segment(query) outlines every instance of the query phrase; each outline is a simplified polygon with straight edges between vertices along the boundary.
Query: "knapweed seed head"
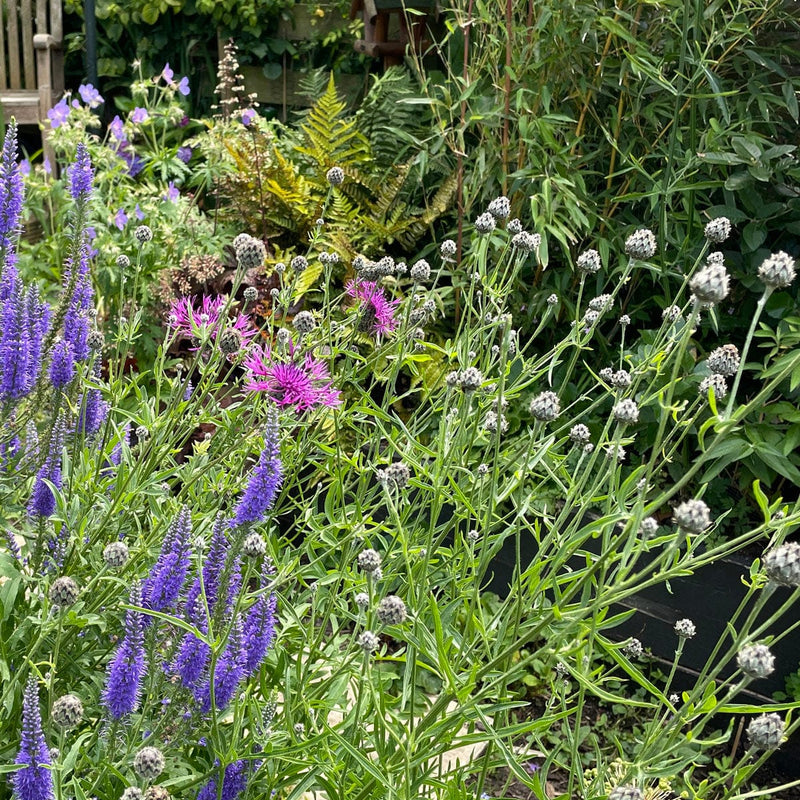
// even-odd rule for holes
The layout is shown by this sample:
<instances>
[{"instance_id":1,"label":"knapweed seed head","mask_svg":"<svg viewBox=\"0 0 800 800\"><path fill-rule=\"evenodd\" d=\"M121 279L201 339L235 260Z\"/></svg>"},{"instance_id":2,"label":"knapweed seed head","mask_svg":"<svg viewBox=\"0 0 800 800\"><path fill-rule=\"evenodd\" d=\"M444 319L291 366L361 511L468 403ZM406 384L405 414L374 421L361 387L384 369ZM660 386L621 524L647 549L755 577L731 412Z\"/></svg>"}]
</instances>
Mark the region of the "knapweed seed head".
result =
<instances>
[{"instance_id":1,"label":"knapweed seed head","mask_svg":"<svg viewBox=\"0 0 800 800\"><path fill-rule=\"evenodd\" d=\"M739 368L740 362L740 355L736 345L730 344L725 344L717 348L710 353L707 359L707 366L711 372L723 376L731 376L735 375Z\"/></svg>"},{"instance_id":2,"label":"knapweed seed head","mask_svg":"<svg viewBox=\"0 0 800 800\"><path fill-rule=\"evenodd\" d=\"M117 267L123 270L127 269L131 266L131 262L128 256L124 254L120 254L116 259L116 263Z\"/></svg>"},{"instance_id":3,"label":"knapweed seed head","mask_svg":"<svg viewBox=\"0 0 800 800\"><path fill-rule=\"evenodd\" d=\"M747 728L747 734L752 746L758 750L770 750L777 749L782 742L785 729L784 722L777 713L762 714L751 721Z\"/></svg>"},{"instance_id":4,"label":"knapweed seed head","mask_svg":"<svg viewBox=\"0 0 800 800\"><path fill-rule=\"evenodd\" d=\"M366 592L360 592L355 595L354 601L357 607L362 610L366 610L369 606L370 601L369 596Z\"/></svg>"},{"instance_id":5,"label":"knapweed seed head","mask_svg":"<svg viewBox=\"0 0 800 800\"><path fill-rule=\"evenodd\" d=\"M322 251L319 255L319 259L322 264L326 266L330 266L338 263L340 259L338 252L334 251Z\"/></svg>"},{"instance_id":6,"label":"knapweed seed head","mask_svg":"<svg viewBox=\"0 0 800 800\"><path fill-rule=\"evenodd\" d=\"M95 328L90 331L87 337L87 346L94 352L101 352L105 344L105 338L103 333L99 330Z\"/></svg>"},{"instance_id":7,"label":"knapweed seed head","mask_svg":"<svg viewBox=\"0 0 800 800\"><path fill-rule=\"evenodd\" d=\"M489 204L487 208L488 213L492 215L496 219L506 219L510 214L510 202L508 198L504 196L499 196L492 200Z\"/></svg>"},{"instance_id":8,"label":"knapweed seed head","mask_svg":"<svg viewBox=\"0 0 800 800\"><path fill-rule=\"evenodd\" d=\"M360 634L357 640L357 644L364 653L368 655L372 653L378 649L380 643L379 638L374 632L367 630Z\"/></svg>"},{"instance_id":9,"label":"knapweed seed head","mask_svg":"<svg viewBox=\"0 0 800 800\"><path fill-rule=\"evenodd\" d=\"M445 239L440 246L440 254L445 260L450 259L457 253L457 246L455 241L451 239Z\"/></svg>"},{"instance_id":10,"label":"knapweed seed head","mask_svg":"<svg viewBox=\"0 0 800 800\"><path fill-rule=\"evenodd\" d=\"M631 399L624 399L613 407L612 413L616 421L624 425L633 424L637 422L639 418L639 408L636 402Z\"/></svg>"},{"instance_id":11,"label":"knapweed seed head","mask_svg":"<svg viewBox=\"0 0 800 800\"><path fill-rule=\"evenodd\" d=\"M611 375L610 383L617 389L626 389L631 385L632 381L630 373L627 370L621 369Z\"/></svg>"},{"instance_id":12,"label":"knapweed seed head","mask_svg":"<svg viewBox=\"0 0 800 800\"><path fill-rule=\"evenodd\" d=\"M754 644L743 647L737 654L737 664L744 674L751 678L757 679L766 677L774 671L774 666L775 658L767 646L762 644Z\"/></svg>"},{"instance_id":13,"label":"knapweed seed head","mask_svg":"<svg viewBox=\"0 0 800 800\"><path fill-rule=\"evenodd\" d=\"M648 540L656 535L659 525L655 517L649 516L651 517L646 517L641 520L639 530L639 534L644 540Z\"/></svg>"},{"instance_id":14,"label":"knapweed seed head","mask_svg":"<svg viewBox=\"0 0 800 800\"><path fill-rule=\"evenodd\" d=\"M554 293L549 295L546 301L549 306L553 307L559 304L559 297Z\"/></svg>"},{"instance_id":15,"label":"knapweed seed head","mask_svg":"<svg viewBox=\"0 0 800 800\"><path fill-rule=\"evenodd\" d=\"M387 489L403 489L407 487L410 481L411 475L410 467L402 461L398 461L391 464L382 470L378 470L377 475L379 481L384 484Z\"/></svg>"},{"instance_id":16,"label":"knapweed seed head","mask_svg":"<svg viewBox=\"0 0 800 800\"><path fill-rule=\"evenodd\" d=\"M388 595L381 600L376 610L377 619L384 625L391 625L402 624L408 615L404 601L399 597L395 595Z\"/></svg>"},{"instance_id":17,"label":"knapweed seed head","mask_svg":"<svg viewBox=\"0 0 800 800\"><path fill-rule=\"evenodd\" d=\"M689 285L698 301L704 305L713 305L722 301L729 293L729 274L723 265L712 264L698 271L690 281Z\"/></svg>"},{"instance_id":18,"label":"knapweed seed head","mask_svg":"<svg viewBox=\"0 0 800 800\"><path fill-rule=\"evenodd\" d=\"M360 552L357 558L357 563L360 569L369 574L375 573L381 566L382 560L380 554L373 549L369 548Z\"/></svg>"},{"instance_id":19,"label":"knapweed seed head","mask_svg":"<svg viewBox=\"0 0 800 800\"><path fill-rule=\"evenodd\" d=\"M144 800L144 795L141 789L137 787L127 787L121 796L120 800Z\"/></svg>"},{"instance_id":20,"label":"knapweed seed head","mask_svg":"<svg viewBox=\"0 0 800 800\"><path fill-rule=\"evenodd\" d=\"M165 765L165 759L163 753L157 747L147 746L140 749L136 754L134 758L133 765L134 771L138 777L144 781L149 782L153 781L163 772Z\"/></svg>"},{"instance_id":21,"label":"knapweed seed head","mask_svg":"<svg viewBox=\"0 0 800 800\"><path fill-rule=\"evenodd\" d=\"M584 320L587 329L592 327L599 319L601 315L599 312L592 309L585 311Z\"/></svg>"},{"instance_id":22,"label":"knapweed seed head","mask_svg":"<svg viewBox=\"0 0 800 800\"><path fill-rule=\"evenodd\" d=\"M576 266L579 272L586 274L593 274L599 271L602 267L600 256L597 250L593 249L589 249L580 254L576 262Z\"/></svg>"},{"instance_id":23,"label":"knapweed seed head","mask_svg":"<svg viewBox=\"0 0 800 800\"><path fill-rule=\"evenodd\" d=\"M240 351L244 340L241 332L237 329L233 327L229 327L220 332L217 337L217 343L222 353L227 356L232 356Z\"/></svg>"},{"instance_id":24,"label":"knapweed seed head","mask_svg":"<svg viewBox=\"0 0 800 800\"><path fill-rule=\"evenodd\" d=\"M246 234L240 234L234 241L234 246L237 262L239 267L246 270L256 268L263 266L266 255L266 249L264 244L261 240Z\"/></svg>"},{"instance_id":25,"label":"knapweed seed head","mask_svg":"<svg viewBox=\"0 0 800 800\"><path fill-rule=\"evenodd\" d=\"M774 548L765 554L763 562L767 576L772 582L782 586L795 587L800 586L800 542L789 542Z\"/></svg>"},{"instance_id":26,"label":"knapweed seed head","mask_svg":"<svg viewBox=\"0 0 800 800\"><path fill-rule=\"evenodd\" d=\"M706 225L704 231L705 238L711 242L717 244L724 242L730 236L731 230L731 223L728 218L723 216L710 220Z\"/></svg>"},{"instance_id":27,"label":"knapweed seed head","mask_svg":"<svg viewBox=\"0 0 800 800\"><path fill-rule=\"evenodd\" d=\"M70 576L61 576L54 581L50 587L49 596L50 602L55 606L59 608L65 608L74 604L78 598L79 590L77 583Z\"/></svg>"},{"instance_id":28,"label":"knapweed seed head","mask_svg":"<svg viewBox=\"0 0 800 800\"><path fill-rule=\"evenodd\" d=\"M538 234L531 234L528 232L523 230L512 237L512 246L523 252L528 253L536 251L541 243L541 236Z\"/></svg>"},{"instance_id":29,"label":"knapweed seed head","mask_svg":"<svg viewBox=\"0 0 800 800\"><path fill-rule=\"evenodd\" d=\"M475 367L469 367L459 373L458 384L463 391L468 392L473 392L480 388L483 382L484 378L481 372Z\"/></svg>"},{"instance_id":30,"label":"knapweed seed head","mask_svg":"<svg viewBox=\"0 0 800 800\"><path fill-rule=\"evenodd\" d=\"M256 302L258 298L259 294L257 288L253 286L249 286L244 289L243 295L245 302L250 303Z\"/></svg>"},{"instance_id":31,"label":"knapweed seed head","mask_svg":"<svg viewBox=\"0 0 800 800\"><path fill-rule=\"evenodd\" d=\"M652 257L656 251L656 240L654 234L648 229L639 229L629 236L625 243L625 252L629 257L639 260L646 260Z\"/></svg>"},{"instance_id":32,"label":"knapweed seed head","mask_svg":"<svg viewBox=\"0 0 800 800\"><path fill-rule=\"evenodd\" d=\"M719 251L711 251L706 257L706 261L708 265L723 265L725 260L724 254Z\"/></svg>"},{"instance_id":33,"label":"knapweed seed head","mask_svg":"<svg viewBox=\"0 0 800 800\"><path fill-rule=\"evenodd\" d=\"M572 442L576 444L584 444L589 441L591 436L589 428L584 424L580 423L573 426L572 427L569 432L569 437Z\"/></svg>"},{"instance_id":34,"label":"knapweed seed head","mask_svg":"<svg viewBox=\"0 0 800 800\"><path fill-rule=\"evenodd\" d=\"M148 225L140 225L135 230L134 235L140 245L142 245L152 240L153 236L152 231Z\"/></svg>"},{"instance_id":35,"label":"knapweed seed head","mask_svg":"<svg viewBox=\"0 0 800 800\"><path fill-rule=\"evenodd\" d=\"M724 399L727 395L728 391L728 387L725 377L719 374L714 373L702 380L699 386L699 394L703 397L707 397L709 390L713 390L715 399L720 400Z\"/></svg>"},{"instance_id":36,"label":"knapweed seed head","mask_svg":"<svg viewBox=\"0 0 800 800\"><path fill-rule=\"evenodd\" d=\"M529 412L536 420L545 422L552 421L558 418L561 410L560 401L557 395L554 392L546 391L541 393L532 399L529 408Z\"/></svg>"},{"instance_id":37,"label":"knapweed seed head","mask_svg":"<svg viewBox=\"0 0 800 800\"><path fill-rule=\"evenodd\" d=\"M293 327L301 334L307 334L314 330L316 326L316 322L313 315L310 311L301 311L293 318Z\"/></svg>"},{"instance_id":38,"label":"knapweed seed head","mask_svg":"<svg viewBox=\"0 0 800 800\"><path fill-rule=\"evenodd\" d=\"M144 800L170 800L171 795L165 786L155 785L147 788L144 794Z\"/></svg>"},{"instance_id":39,"label":"knapweed seed head","mask_svg":"<svg viewBox=\"0 0 800 800\"><path fill-rule=\"evenodd\" d=\"M638 787L631 785L622 785L614 788L608 795L608 800L644 800L644 793Z\"/></svg>"},{"instance_id":40,"label":"knapweed seed head","mask_svg":"<svg viewBox=\"0 0 800 800\"><path fill-rule=\"evenodd\" d=\"M82 722L84 711L81 700L73 694L67 694L60 697L54 702L51 715L54 723L59 727L65 730L71 729L76 727Z\"/></svg>"},{"instance_id":41,"label":"knapweed seed head","mask_svg":"<svg viewBox=\"0 0 800 800\"><path fill-rule=\"evenodd\" d=\"M523 227L522 222L517 218L513 218L507 222L506 229L511 236L515 235L523 231Z\"/></svg>"},{"instance_id":42,"label":"knapweed seed head","mask_svg":"<svg viewBox=\"0 0 800 800\"><path fill-rule=\"evenodd\" d=\"M337 166L334 166L327 171L326 176L327 182L332 186L340 186L344 182L345 174L342 168Z\"/></svg>"},{"instance_id":43,"label":"knapweed seed head","mask_svg":"<svg viewBox=\"0 0 800 800\"><path fill-rule=\"evenodd\" d=\"M298 255L293 257L290 263L291 268L295 273L299 274L303 272L307 269L308 265L308 261L303 255Z\"/></svg>"},{"instance_id":44,"label":"knapweed seed head","mask_svg":"<svg viewBox=\"0 0 800 800\"><path fill-rule=\"evenodd\" d=\"M790 255L783 251L780 251L771 255L763 261L758 270L758 276L767 287L773 288L781 288L789 286L794 280L796 276L795 261Z\"/></svg>"},{"instance_id":45,"label":"knapweed seed head","mask_svg":"<svg viewBox=\"0 0 800 800\"><path fill-rule=\"evenodd\" d=\"M129 558L129 549L126 543L122 541L116 541L108 544L103 551L103 559L106 565L111 568L120 568L126 564Z\"/></svg>"},{"instance_id":46,"label":"knapweed seed head","mask_svg":"<svg viewBox=\"0 0 800 800\"><path fill-rule=\"evenodd\" d=\"M427 282L430 278L431 270L430 264L424 259L420 259L411 267L410 274L411 279L419 283Z\"/></svg>"},{"instance_id":47,"label":"knapweed seed head","mask_svg":"<svg viewBox=\"0 0 800 800\"><path fill-rule=\"evenodd\" d=\"M674 631L679 638L690 639L696 635L696 627L692 620L687 618L685 618L677 621L674 626Z\"/></svg>"},{"instance_id":48,"label":"knapweed seed head","mask_svg":"<svg viewBox=\"0 0 800 800\"><path fill-rule=\"evenodd\" d=\"M242 554L249 558L255 559L266 554L267 548L265 540L259 533L251 532L246 536L242 545Z\"/></svg>"},{"instance_id":49,"label":"knapweed seed head","mask_svg":"<svg viewBox=\"0 0 800 800\"><path fill-rule=\"evenodd\" d=\"M484 212L483 214L479 215L474 224L475 226L475 230L479 235L484 236L492 233L496 226L495 217L488 212Z\"/></svg>"},{"instance_id":50,"label":"knapweed seed head","mask_svg":"<svg viewBox=\"0 0 800 800\"><path fill-rule=\"evenodd\" d=\"M673 515L673 519L676 525L683 530L689 533L699 534L706 530L712 523L709 506L701 500L691 499L682 503L674 509Z\"/></svg>"}]
</instances>

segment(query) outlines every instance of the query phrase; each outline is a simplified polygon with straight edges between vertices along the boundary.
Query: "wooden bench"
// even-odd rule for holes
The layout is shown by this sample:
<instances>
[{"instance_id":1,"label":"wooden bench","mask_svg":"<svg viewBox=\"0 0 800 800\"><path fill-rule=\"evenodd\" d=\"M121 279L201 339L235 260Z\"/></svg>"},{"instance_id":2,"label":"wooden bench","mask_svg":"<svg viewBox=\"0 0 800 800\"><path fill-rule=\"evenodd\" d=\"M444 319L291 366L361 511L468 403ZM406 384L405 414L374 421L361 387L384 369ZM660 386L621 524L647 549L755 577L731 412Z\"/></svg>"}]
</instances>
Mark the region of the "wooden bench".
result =
<instances>
[{"instance_id":1,"label":"wooden bench","mask_svg":"<svg viewBox=\"0 0 800 800\"><path fill-rule=\"evenodd\" d=\"M46 135L50 128L47 113L64 92L62 0L0 0L2 23L0 27L0 101L4 121L14 117L19 125L35 125L41 128L44 155L55 165L54 156Z\"/></svg>"}]
</instances>

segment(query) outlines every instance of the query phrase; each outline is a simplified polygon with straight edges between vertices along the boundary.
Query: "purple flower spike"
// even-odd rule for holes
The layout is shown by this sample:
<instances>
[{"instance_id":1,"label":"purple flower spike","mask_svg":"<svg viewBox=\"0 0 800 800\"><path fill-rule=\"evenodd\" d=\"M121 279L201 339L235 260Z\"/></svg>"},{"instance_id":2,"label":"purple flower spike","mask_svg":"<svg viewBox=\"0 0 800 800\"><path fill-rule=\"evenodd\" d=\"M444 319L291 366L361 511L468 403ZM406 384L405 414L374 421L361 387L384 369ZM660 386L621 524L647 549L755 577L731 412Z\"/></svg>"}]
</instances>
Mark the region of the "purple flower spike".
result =
<instances>
[{"instance_id":1,"label":"purple flower spike","mask_svg":"<svg viewBox=\"0 0 800 800\"><path fill-rule=\"evenodd\" d=\"M93 177L93 170L90 157L87 149L83 142L79 142L77 148L75 161L69 170L69 174L70 192L73 199L77 202L86 202L89 198L91 192Z\"/></svg>"},{"instance_id":2,"label":"purple flower spike","mask_svg":"<svg viewBox=\"0 0 800 800\"><path fill-rule=\"evenodd\" d=\"M264 447L258 463L252 472L244 494L237 505L231 527L237 527L262 521L273 504L282 483L282 464L280 458L280 445L278 431L278 417L276 409L271 409L268 416Z\"/></svg>"},{"instance_id":3,"label":"purple flower spike","mask_svg":"<svg viewBox=\"0 0 800 800\"><path fill-rule=\"evenodd\" d=\"M54 345L50 367L50 381L54 388L60 390L66 387L73 379L75 375L75 361L72 347L68 341L61 340Z\"/></svg>"},{"instance_id":4,"label":"purple flower spike","mask_svg":"<svg viewBox=\"0 0 800 800\"><path fill-rule=\"evenodd\" d=\"M237 618L233 625L229 636L227 645L216 663L214 673L214 696L213 701L216 709L222 710L228 706L244 676L244 669L246 656L243 645L243 634L241 618ZM203 713L208 713L211 708L211 695L210 684L207 680L203 687L195 695Z\"/></svg>"},{"instance_id":5,"label":"purple flower spike","mask_svg":"<svg viewBox=\"0 0 800 800\"><path fill-rule=\"evenodd\" d=\"M17 125L13 119L7 129L0 162L0 246L7 251L12 245L19 232L20 220L24 197L24 189L20 165L17 164Z\"/></svg>"},{"instance_id":6,"label":"purple flower spike","mask_svg":"<svg viewBox=\"0 0 800 800\"><path fill-rule=\"evenodd\" d=\"M65 435L65 424L64 417L60 416L53 427L48 453L44 463L37 474L28 508L29 516L49 517L55 512L56 504L56 499L47 481L60 490L62 481L61 470L62 451Z\"/></svg>"},{"instance_id":7,"label":"purple flower spike","mask_svg":"<svg viewBox=\"0 0 800 800\"><path fill-rule=\"evenodd\" d=\"M93 290L91 282L89 260L89 248L87 237L84 235L79 252L78 273L69 307L64 319L64 338L71 344L76 361L82 361L89 357L90 353L88 338L90 327L90 316L93 311ZM65 275L65 285L69 286L72 282L72 271L75 265L70 262Z\"/></svg>"},{"instance_id":8,"label":"purple flower spike","mask_svg":"<svg viewBox=\"0 0 800 800\"><path fill-rule=\"evenodd\" d=\"M223 800L236 800L246 787L249 774L249 766L247 760L239 760L226 766L223 773L221 791L218 792L217 779L213 778L200 790L197 796L197 800L215 800L219 797Z\"/></svg>"},{"instance_id":9,"label":"purple flower spike","mask_svg":"<svg viewBox=\"0 0 800 800\"><path fill-rule=\"evenodd\" d=\"M12 783L15 797L19 800L52 800L54 794L50 754L43 734L39 701L38 685L35 677L31 676L28 681L24 693L23 701L21 742L15 763L24 767L12 775Z\"/></svg>"},{"instance_id":10,"label":"purple flower spike","mask_svg":"<svg viewBox=\"0 0 800 800\"><path fill-rule=\"evenodd\" d=\"M77 433L89 436L96 434L107 417L109 408L107 402L103 399L101 390L97 388L89 388L85 391L79 407L80 409L77 425ZM95 381L100 381L102 366L101 359L97 358L93 363L92 370Z\"/></svg>"},{"instance_id":11,"label":"purple flower spike","mask_svg":"<svg viewBox=\"0 0 800 800\"><path fill-rule=\"evenodd\" d=\"M130 609L126 613L125 636L109 666L105 690L103 696L103 702L112 717L117 720L135 711L139 704L141 684L146 671L144 641L144 620L141 612ZM130 591L130 606L142 606L142 597L140 587L135 582Z\"/></svg>"},{"instance_id":12,"label":"purple flower spike","mask_svg":"<svg viewBox=\"0 0 800 800\"><path fill-rule=\"evenodd\" d=\"M244 632L244 640L246 656L245 669L245 675L253 675L262 664L275 637L275 614L277 602L276 595L264 591L250 608L246 617ZM266 589L271 577L265 573L262 580L262 588Z\"/></svg>"},{"instance_id":13,"label":"purple flower spike","mask_svg":"<svg viewBox=\"0 0 800 800\"><path fill-rule=\"evenodd\" d=\"M183 507L176 517L165 536L159 557L150 574L144 582L142 593L144 606L152 610L163 612L172 610L176 605L189 571L189 559L191 528L191 515L188 507Z\"/></svg>"}]
</instances>

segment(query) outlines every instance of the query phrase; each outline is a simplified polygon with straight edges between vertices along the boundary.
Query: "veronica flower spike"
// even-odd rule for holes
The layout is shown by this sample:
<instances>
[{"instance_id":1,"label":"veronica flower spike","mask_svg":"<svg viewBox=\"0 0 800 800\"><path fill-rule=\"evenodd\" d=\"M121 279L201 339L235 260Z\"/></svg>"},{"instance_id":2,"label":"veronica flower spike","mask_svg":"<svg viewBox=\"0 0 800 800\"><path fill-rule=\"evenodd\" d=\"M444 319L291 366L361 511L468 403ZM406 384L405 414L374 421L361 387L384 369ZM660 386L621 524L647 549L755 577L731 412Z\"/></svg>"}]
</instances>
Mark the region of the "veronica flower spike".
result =
<instances>
[{"instance_id":1,"label":"veronica flower spike","mask_svg":"<svg viewBox=\"0 0 800 800\"><path fill-rule=\"evenodd\" d=\"M135 711L139 703L142 681L146 672L144 641L144 621L142 612L130 609L126 612L125 635L109 666L106 685L103 695L103 702L112 717L117 720ZM142 595L138 584L134 584L130 593L130 605L135 606L142 606Z\"/></svg>"},{"instance_id":2,"label":"veronica flower spike","mask_svg":"<svg viewBox=\"0 0 800 800\"><path fill-rule=\"evenodd\" d=\"M31 675L26 685L23 698L21 742L15 763L23 768L13 773L12 780L14 795L18 800L52 800L54 795L50 753L43 734L39 701L38 685L35 677Z\"/></svg>"}]
</instances>

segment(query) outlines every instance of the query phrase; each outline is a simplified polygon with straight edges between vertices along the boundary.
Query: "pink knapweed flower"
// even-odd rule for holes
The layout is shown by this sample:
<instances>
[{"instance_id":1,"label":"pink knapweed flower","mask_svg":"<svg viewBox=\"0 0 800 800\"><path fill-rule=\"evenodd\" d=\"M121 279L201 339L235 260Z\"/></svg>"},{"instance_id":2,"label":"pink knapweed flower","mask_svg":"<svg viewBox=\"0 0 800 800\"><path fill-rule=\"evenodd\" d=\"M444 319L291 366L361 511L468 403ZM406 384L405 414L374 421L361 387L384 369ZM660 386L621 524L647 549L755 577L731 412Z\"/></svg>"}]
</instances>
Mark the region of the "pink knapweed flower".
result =
<instances>
[{"instance_id":1,"label":"pink knapweed flower","mask_svg":"<svg viewBox=\"0 0 800 800\"><path fill-rule=\"evenodd\" d=\"M244 346L258 332L251 326L249 316L240 313L232 323L222 313L228 300L221 296L213 297L203 296L198 305L195 297L184 297L172 303L168 317L168 324L179 336L193 338L203 331L207 332L214 341L222 331L233 328L240 334Z\"/></svg>"},{"instance_id":2,"label":"pink knapweed flower","mask_svg":"<svg viewBox=\"0 0 800 800\"><path fill-rule=\"evenodd\" d=\"M360 312L361 318L359 324L360 329L378 336L389 333L395 330L398 324L395 312L400 302L399 300L387 300L383 288L370 281L363 282L351 281L346 288L346 294L360 301Z\"/></svg>"},{"instance_id":3,"label":"pink knapweed flower","mask_svg":"<svg viewBox=\"0 0 800 800\"><path fill-rule=\"evenodd\" d=\"M327 365L307 352L302 356L295 357L295 348L290 340L287 354L283 356L274 351L269 345L252 348L243 363L244 367L249 370L251 374L246 385L249 390L266 392L277 405L283 407L293 407L300 412L319 406L338 407L341 403L340 392L332 386Z\"/></svg>"}]
</instances>

